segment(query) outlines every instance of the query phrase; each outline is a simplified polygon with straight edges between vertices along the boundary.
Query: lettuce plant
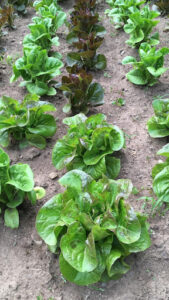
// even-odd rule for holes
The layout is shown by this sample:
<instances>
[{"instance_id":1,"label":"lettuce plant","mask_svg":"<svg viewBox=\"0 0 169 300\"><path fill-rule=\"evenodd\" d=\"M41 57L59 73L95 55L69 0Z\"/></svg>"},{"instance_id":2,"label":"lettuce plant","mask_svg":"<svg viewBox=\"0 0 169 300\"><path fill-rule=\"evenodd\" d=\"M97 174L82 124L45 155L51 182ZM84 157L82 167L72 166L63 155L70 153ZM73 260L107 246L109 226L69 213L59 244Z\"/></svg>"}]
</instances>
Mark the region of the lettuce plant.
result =
<instances>
[{"instance_id":1,"label":"lettuce plant","mask_svg":"<svg viewBox=\"0 0 169 300\"><path fill-rule=\"evenodd\" d=\"M55 134L56 130L56 122L53 116L45 113L51 111L56 111L55 107L51 104L47 102L43 101L37 101L40 99L35 95L27 95L22 102L12 99L13 98L3 96L0 100L0 143L3 147L7 147L11 142L18 142L20 147L24 147L29 144L41 149L45 148L46 144L46 139L51 137Z\"/></svg>"},{"instance_id":2,"label":"lettuce plant","mask_svg":"<svg viewBox=\"0 0 169 300\"><path fill-rule=\"evenodd\" d=\"M155 138L159 138L169 136L169 99L165 99L159 98L161 99L155 99L153 102L153 107L155 115L148 120L147 125L148 131L151 137Z\"/></svg>"},{"instance_id":3,"label":"lettuce plant","mask_svg":"<svg viewBox=\"0 0 169 300\"><path fill-rule=\"evenodd\" d=\"M103 70L106 66L106 59L104 55L100 54L98 55L96 52L103 42L103 36L105 33L105 28L97 22L100 20L98 14L95 14L94 9L95 9L96 1L88 1L90 0L85 1L77 0L75 3L74 10L71 14L71 19L69 29L70 27L70 32L67 37L67 41L71 44L78 49L78 52L72 52L67 55L67 65L69 66L78 65L79 68L84 68L87 70L94 69L98 69Z\"/></svg>"},{"instance_id":4,"label":"lettuce plant","mask_svg":"<svg viewBox=\"0 0 169 300\"><path fill-rule=\"evenodd\" d=\"M53 36L55 36L58 29L60 27L63 25L66 19L66 13L61 10L60 6L59 6L54 3L53 3L48 6L49 5L45 5L43 6L38 8L38 14L39 14L41 19L45 21L46 19L50 19L51 24L50 25L50 34Z\"/></svg>"},{"instance_id":5,"label":"lettuce plant","mask_svg":"<svg viewBox=\"0 0 169 300\"><path fill-rule=\"evenodd\" d=\"M8 0L8 3L12 4L16 12L17 11L19 13L24 14L28 13L27 12L26 8L30 5L32 4L33 0Z\"/></svg>"},{"instance_id":6,"label":"lettuce plant","mask_svg":"<svg viewBox=\"0 0 169 300\"><path fill-rule=\"evenodd\" d=\"M112 279L117 279L126 274L131 267L125 262L125 258L132 253L136 253L147 249L151 243L148 231L148 225L146 221L146 217L135 211L126 201L132 190L132 185L130 180L121 179L117 181L111 180L105 177L97 182L90 176L84 172L79 170L74 170L65 174L58 182L67 189L61 194L56 195L43 206L38 213L36 221L36 227L38 232L41 237L49 247L53 253L60 249L59 263L61 272L65 279L70 281L78 285L87 285L95 283L99 281L106 281Z\"/></svg>"},{"instance_id":7,"label":"lettuce plant","mask_svg":"<svg viewBox=\"0 0 169 300\"><path fill-rule=\"evenodd\" d=\"M166 161L165 162L156 164L152 170L153 186L153 190L156 195L158 199L157 200L154 204L153 209L159 209L162 205L164 203L169 203L169 179L168 181L169 175L169 144L166 144L163 148L158 151L157 154L166 157Z\"/></svg>"},{"instance_id":8,"label":"lettuce plant","mask_svg":"<svg viewBox=\"0 0 169 300\"><path fill-rule=\"evenodd\" d=\"M151 45L157 45L159 42L159 35L157 32L150 36L151 33L153 28L160 22L158 21L153 19L159 16L159 13L155 11L150 10L149 6L144 6L144 8L137 12L130 14L126 25L124 25L124 31L129 34L130 34L130 38L128 39L126 43L131 46L134 47L139 47L142 42L147 42Z\"/></svg>"},{"instance_id":9,"label":"lettuce plant","mask_svg":"<svg viewBox=\"0 0 169 300\"><path fill-rule=\"evenodd\" d=\"M19 219L18 206L20 206L26 198L33 204L35 204L37 199L39 199L39 193L40 189L44 196L44 190L41 188L34 188L34 183L33 174L31 169L29 165L20 163L12 165L10 165L10 160L8 155L0 147L0 183L1 187L0 192L0 212L4 211L4 217L5 225L12 228L19 228Z\"/></svg>"},{"instance_id":10,"label":"lettuce plant","mask_svg":"<svg viewBox=\"0 0 169 300\"><path fill-rule=\"evenodd\" d=\"M72 66L76 65L80 68L84 68L87 70L96 69L101 70L105 69L107 64L106 57L102 54L97 54L96 51L101 45L104 39L100 37L95 34L96 33L92 33L90 34L83 34L79 40L79 41L73 43L74 47L78 48L79 52L72 52L68 53L67 58L67 65L72 67Z\"/></svg>"},{"instance_id":11,"label":"lettuce plant","mask_svg":"<svg viewBox=\"0 0 169 300\"><path fill-rule=\"evenodd\" d=\"M58 0L35 0L33 4L33 6L38 12L39 10L39 8L44 7L48 7L52 4L56 6L58 9L58 10L60 9L61 11L61 8L58 4Z\"/></svg>"},{"instance_id":12,"label":"lettuce plant","mask_svg":"<svg viewBox=\"0 0 169 300\"><path fill-rule=\"evenodd\" d=\"M117 152L124 147L124 135L122 131L116 126L110 124L106 122L106 118L104 114L99 114L93 115L88 118L83 114L79 114L75 116L63 119L63 123L69 126L68 132L63 138L58 140L55 145L52 154L52 161L54 166L59 170L65 167L69 170L75 169L79 169L84 171L90 175L95 179L98 179L102 177L102 174L106 174L110 178L114 179L118 176L120 169L120 159L116 158L112 156L113 152Z\"/></svg>"},{"instance_id":13,"label":"lettuce plant","mask_svg":"<svg viewBox=\"0 0 169 300\"><path fill-rule=\"evenodd\" d=\"M32 20L36 22L35 23L28 26L30 30L31 33L25 36L23 42L23 44L24 48L31 49L36 45L42 47L40 48L45 49L50 50L53 45L58 46L59 46L58 37L56 37L52 38L51 31L52 24L52 20L50 18L42 19L37 17Z\"/></svg>"},{"instance_id":14,"label":"lettuce plant","mask_svg":"<svg viewBox=\"0 0 169 300\"><path fill-rule=\"evenodd\" d=\"M132 64L134 69L130 71L126 76L129 81L135 84L140 85L147 85L152 86L157 83L159 78L159 77L168 69L163 67L164 63L164 56L169 53L169 48L162 48L158 50L157 51L155 47L151 47L148 43L142 43L139 49L139 51L140 61L137 61L134 57L130 56L125 57L122 62L122 64Z\"/></svg>"},{"instance_id":15,"label":"lettuce plant","mask_svg":"<svg viewBox=\"0 0 169 300\"><path fill-rule=\"evenodd\" d=\"M107 0L106 2L110 5L111 9L106 9L105 12L110 18L112 23L115 24L115 28L117 29L123 27L125 23L126 24L130 14L137 12L139 12L140 6L145 3L145 1L135 0Z\"/></svg>"},{"instance_id":16,"label":"lettuce plant","mask_svg":"<svg viewBox=\"0 0 169 300\"><path fill-rule=\"evenodd\" d=\"M62 84L60 88L64 93L64 95L68 98L69 102L69 103L65 105L64 110L64 112L69 112L71 108L73 113L83 112L86 113L88 112L88 107L91 106L96 106L101 105L104 103L103 96L104 98L104 93L103 89L99 83L92 83L92 75L87 73L82 69L78 70L75 66L71 68L67 68L68 72L69 72L69 76L63 76L62 79Z\"/></svg>"},{"instance_id":17,"label":"lettuce plant","mask_svg":"<svg viewBox=\"0 0 169 300\"><path fill-rule=\"evenodd\" d=\"M76 6L75 4L74 9L70 15L71 17L70 21L69 26L70 33L67 35L67 39L68 43L73 44L71 43L76 42L81 38L82 32L83 34L85 33L89 35L89 34L95 32L97 37L98 36L103 37L106 32L105 28L99 23L99 16L98 14L94 12L96 4L96 1L78 1L80 0L76 1Z\"/></svg>"},{"instance_id":18,"label":"lettuce plant","mask_svg":"<svg viewBox=\"0 0 169 300\"><path fill-rule=\"evenodd\" d=\"M51 87L51 83L53 83L52 79L60 74L60 68L64 66L60 59L60 55L56 57L48 57L47 50L43 49L39 46L35 46L31 49L24 47L24 56L16 61L13 67L13 75L11 78L10 82L14 82L16 80L21 76L25 81L20 85L26 87L29 93L40 95L49 95L51 96L56 94L56 91L54 87Z\"/></svg>"}]
</instances>

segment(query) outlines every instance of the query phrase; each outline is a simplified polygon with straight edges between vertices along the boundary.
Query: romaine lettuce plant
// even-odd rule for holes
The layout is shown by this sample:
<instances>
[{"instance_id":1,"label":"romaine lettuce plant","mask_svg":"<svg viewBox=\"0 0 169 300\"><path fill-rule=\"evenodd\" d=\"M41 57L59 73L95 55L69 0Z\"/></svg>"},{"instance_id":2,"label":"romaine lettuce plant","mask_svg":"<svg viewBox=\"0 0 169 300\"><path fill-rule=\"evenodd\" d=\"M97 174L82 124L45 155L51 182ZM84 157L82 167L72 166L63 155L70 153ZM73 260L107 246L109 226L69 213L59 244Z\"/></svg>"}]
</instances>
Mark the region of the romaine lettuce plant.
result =
<instances>
[{"instance_id":1,"label":"romaine lettuce plant","mask_svg":"<svg viewBox=\"0 0 169 300\"><path fill-rule=\"evenodd\" d=\"M147 125L148 131L151 137L155 138L159 138L169 136L169 99L165 99L159 98L161 99L155 99L153 102L153 107L155 115L148 120Z\"/></svg>"},{"instance_id":2,"label":"romaine lettuce plant","mask_svg":"<svg viewBox=\"0 0 169 300\"><path fill-rule=\"evenodd\" d=\"M56 111L55 107L51 104L45 101L37 101L40 99L35 95L27 95L22 102L20 102L9 97L3 96L0 100L0 143L3 147L7 147L11 142L18 142L20 147L25 147L30 144L38 148L42 149L46 147L46 139L51 137L55 134L56 130L56 123L55 118L51 115L45 113L51 111Z\"/></svg>"},{"instance_id":3,"label":"romaine lettuce plant","mask_svg":"<svg viewBox=\"0 0 169 300\"><path fill-rule=\"evenodd\" d=\"M130 267L125 261L126 257L131 254L146 250L151 244L146 217L134 211L126 201L132 190L132 185L130 180L121 179L117 181L111 180L105 177L97 182L85 172L78 170L73 170L64 175L59 181L61 185L67 188L62 194L56 195L46 203L40 210L37 216L36 223L37 232L49 247L52 252L56 252L56 250L60 249L59 263L61 272L66 280L68 280L78 285L87 285L95 283L99 281L106 281L112 279L117 279L127 273Z\"/></svg>"},{"instance_id":4,"label":"romaine lettuce plant","mask_svg":"<svg viewBox=\"0 0 169 300\"><path fill-rule=\"evenodd\" d=\"M35 46L31 49L24 47L24 56L16 61L13 67L13 75L10 81L11 83L18 79L21 76L25 81L21 83L21 86L25 86L30 93L40 95L48 95L52 96L56 94L55 88L51 86L51 82L53 85L53 78L61 74L60 69L64 66L60 59L60 55L56 57L48 57L47 50L43 49L39 46Z\"/></svg>"},{"instance_id":5,"label":"romaine lettuce plant","mask_svg":"<svg viewBox=\"0 0 169 300\"><path fill-rule=\"evenodd\" d=\"M104 93L103 89L99 83L92 83L92 79L93 79L91 74L87 74L83 69L78 70L75 65L74 67L68 68L67 69L69 73L69 77L67 76L63 76L62 79L62 84L60 88L62 90L69 101L69 103L65 105L64 110L64 112L69 112L71 109L74 114L80 112L82 112L87 113L89 109L89 106L96 106L101 105L104 103L103 96L104 98Z\"/></svg>"},{"instance_id":6,"label":"romaine lettuce plant","mask_svg":"<svg viewBox=\"0 0 169 300\"><path fill-rule=\"evenodd\" d=\"M36 22L35 23L28 26L30 30L31 33L25 36L23 42L23 46L28 49L29 48L31 49L36 46L35 45L39 46L43 49L45 49L50 50L53 45L58 46L59 46L58 37L56 37L52 38L51 31L52 24L52 20L50 18L42 19L37 17L32 20Z\"/></svg>"},{"instance_id":7,"label":"romaine lettuce plant","mask_svg":"<svg viewBox=\"0 0 169 300\"><path fill-rule=\"evenodd\" d=\"M61 11L61 8L58 4L58 0L35 0L33 4L33 6L38 12L39 10L39 8L44 7L48 6L46 7L48 7L52 4L56 6L58 9L58 10L60 9Z\"/></svg>"},{"instance_id":8,"label":"romaine lettuce plant","mask_svg":"<svg viewBox=\"0 0 169 300\"><path fill-rule=\"evenodd\" d=\"M157 32L150 36L151 33L153 28L160 22L158 21L153 19L159 16L159 13L150 9L149 6L144 6L144 8L137 12L135 12L129 15L129 17L127 21L128 24L124 25L124 31L129 34L130 34L130 38L128 39L126 43L131 46L134 47L139 47L141 43L146 42L147 42L151 45L157 45L159 42L159 35Z\"/></svg>"},{"instance_id":9,"label":"romaine lettuce plant","mask_svg":"<svg viewBox=\"0 0 169 300\"><path fill-rule=\"evenodd\" d=\"M115 24L115 28L117 29L123 27L125 23L126 24L130 14L134 13L139 11L141 5L145 3L145 1L135 0L107 0L106 2L110 5L111 9L106 9L105 12L110 18L112 23Z\"/></svg>"},{"instance_id":10,"label":"romaine lettuce plant","mask_svg":"<svg viewBox=\"0 0 169 300\"><path fill-rule=\"evenodd\" d=\"M125 57L122 62L122 64L132 64L134 69L130 71L126 76L129 81L135 84L140 85L147 85L152 86L157 83L159 78L159 77L168 69L163 67L164 63L164 56L169 53L169 48L162 48L158 50L157 51L155 47L151 47L148 43L142 43L139 49L139 51L140 61L137 61L134 57L130 56Z\"/></svg>"},{"instance_id":11,"label":"romaine lettuce plant","mask_svg":"<svg viewBox=\"0 0 169 300\"><path fill-rule=\"evenodd\" d=\"M158 151L157 154L166 157L166 161L165 162L156 164L152 170L153 186L153 190L156 195L158 199L157 200L154 204L153 209L159 209L162 205L164 203L169 203L169 144L166 144L163 148Z\"/></svg>"},{"instance_id":12,"label":"romaine lettuce plant","mask_svg":"<svg viewBox=\"0 0 169 300\"><path fill-rule=\"evenodd\" d=\"M84 171L90 175L95 179L100 179L104 173L110 178L114 179L118 176L120 169L120 161L121 160L111 155L124 147L124 134L118 127L113 125L106 122L106 118L104 114L99 114L93 115L88 118L83 114L79 114L75 116L63 119L63 123L69 126L68 132L63 138L58 140L55 145L52 154L52 161L54 166L59 170L65 167L69 170L75 169L79 169Z\"/></svg>"},{"instance_id":13,"label":"romaine lettuce plant","mask_svg":"<svg viewBox=\"0 0 169 300\"><path fill-rule=\"evenodd\" d=\"M50 25L50 34L53 36L55 36L59 27L61 27L64 23L66 19L66 13L61 10L60 6L55 4L56 3L53 3L48 6L49 5L45 5L43 6L38 8L38 14L39 14L41 19L45 21L46 19L50 19L51 24Z\"/></svg>"},{"instance_id":14,"label":"romaine lettuce plant","mask_svg":"<svg viewBox=\"0 0 169 300\"><path fill-rule=\"evenodd\" d=\"M41 199L39 197L40 194L39 191L41 191L44 196L44 190L41 188L34 188L34 182L32 170L28 164L24 164L20 163L12 165L10 165L10 160L8 155L0 147L0 183L1 187L0 192L0 212L4 210L4 217L5 225L12 228L19 228L19 218L18 207L22 204L25 199L27 199L33 204L35 204L37 199Z\"/></svg>"}]
</instances>

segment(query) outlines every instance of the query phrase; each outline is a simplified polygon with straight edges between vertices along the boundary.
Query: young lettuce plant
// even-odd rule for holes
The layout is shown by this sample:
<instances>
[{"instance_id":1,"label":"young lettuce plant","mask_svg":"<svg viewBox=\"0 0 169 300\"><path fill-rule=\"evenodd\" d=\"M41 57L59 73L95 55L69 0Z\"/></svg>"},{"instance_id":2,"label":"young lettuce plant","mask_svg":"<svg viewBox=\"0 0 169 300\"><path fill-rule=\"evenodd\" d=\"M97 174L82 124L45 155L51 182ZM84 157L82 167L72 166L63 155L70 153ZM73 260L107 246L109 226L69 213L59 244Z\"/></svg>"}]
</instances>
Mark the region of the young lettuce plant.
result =
<instances>
[{"instance_id":1,"label":"young lettuce plant","mask_svg":"<svg viewBox=\"0 0 169 300\"><path fill-rule=\"evenodd\" d=\"M97 182L90 176L84 172L79 170L74 170L65 174L58 182L67 189L61 194L56 195L51 199L39 210L36 221L36 227L40 236L48 246L52 252L60 251L59 261L61 273L65 279L79 285L86 285L93 284L99 281L105 281L113 279L118 279L129 271L130 267L125 261L125 258L131 254L146 250L151 244L146 217L134 211L126 201L132 190L131 180L123 179L117 181L111 180L105 177Z\"/></svg>"},{"instance_id":2,"label":"young lettuce plant","mask_svg":"<svg viewBox=\"0 0 169 300\"><path fill-rule=\"evenodd\" d=\"M32 170L28 164L24 164L20 163L12 165L10 165L10 160L8 155L0 147L0 181L1 185L0 196L0 212L4 210L4 217L5 225L13 229L19 227L19 218L18 207L22 204L25 199L27 199L33 204L35 204L37 199L39 199L45 195L44 189L38 187L34 188L34 182Z\"/></svg>"},{"instance_id":3,"label":"young lettuce plant","mask_svg":"<svg viewBox=\"0 0 169 300\"><path fill-rule=\"evenodd\" d=\"M135 84L140 85L147 85L152 86L157 83L159 78L159 77L168 69L163 67L164 63L164 56L169 53L169 48L162 48L158 50L157 51L155 47L151 47L148 43L142 43L139 49L139 51L140 61L137 61L134 57L130 56L125 57L122 62L122 64L132 64L133 68L126 76L129 81Z\"/></svg>"},{"instance_id":4,"label":"young lettuce plant","mask_svg":"<svg viewBox=\"0 0 169 300\"><path fill-rule=\"evenodd\" d=\"M71 16L69 27L70 32L67 36L67 42L71 44L75 42L78 42L81 37L82 33L85 34L85 33L89 35L89 34L94 32L97 36L103 37L106 32L105 28L99 23L99 16L98 14L94 12L96 4L96 1L83 1L83 2L78 0L77 2L76 0L76 6L75 4L74 9L70 16Z\"/></svg>"},{"instance_id":5,"label":"young lettuce plant","mask_svg":"<svg viewBox=\"0 0 169 300\"><path fill-rule=\"evenodd\" d=\"M151 137L156 138L166 137L169 136L169 99L165 99L159 98L161 99L156 98L152 103L155 115L148 120L147 125L148 131Z\"/></svg>"},{"instance_id":6,"label":"young lettuce plant","mask_svg":"<svg viewBox=\"0 0 169 300\"><path fill-rule=\"evenodd\" d=\"M163 148L158 151L157 154L166 157L166 161L165 162L156 164L152 170L153 186L153 190L156 195L158 199L157 200L154 204L152 208L158 210L163 204L164 203L168 204L169 202L169 179L168 181L169 175L169 144L166 144Z\"/></svg>"},{"instance_id":7,"label":"young lettuce plant","mask_svg":"<svg viewBox=\"0 0 169 300\"><path fill-rule=\"evenodd\" d=\"M51 31L52 24L52 20L49 18L43 19L36 17L37 18L33 18L33 21L36 23L28 25L29 28L31 33L25 36L23 42L24 49L25 48L32 50L31 49L36 46L40 46L43 50L44 49L50 50L53 45L55 46L59 46L59 41L58 43L59 38L57 37L52 38Z\"/></svg>"},{"instance_id":8,"label":"young lettuce plant","mask_svg":"<svg viewBox=\"0 0 169 300\"><path fill-rule=\"evenodd\" d=\"M91 69L101 70L105 69L107 64L106 57L102 54L97 54L96 52L103 42L103 38L96 36L96 33L86 34L87 33L83 34L83 32L81 38L79 38L79 41L73 43L73 46L77 48L80 52L72 52L68 53L67 58L67 65L71 67L75 65L77 65L79 68L83 68L87 70L93 70Z\"/></svg>"},{"instance_id":9,"label":"young lettuce plant","mask_svg":"<svg viewBox=\"0 0 169 300\"><path fill-rule=\"evenodd\" d=\"M78 49L78 52L72 52L67 55L67 65L70 66L77 65L81 68L85 68L86 70L95 69L103 70L106 66L106 59L104 55L100 54L96 54L96 50L100 47L103 42L103 37L106 31L104 27L98 23L99 19L98 14L95 14L94 11L96 5L96 1L85 1L77 0L75 3L74 10L71 14L71 19L69 29L70 27L70 32L67 37L67 41L71 44Z\"/></svg>"},{"instance_id":10,"label":"young lettuce plant","mask_svg":"<svg viewBox=\"0 0 169 300\"><path fill-rule=\"evenodd\" d=\"M93 115L88 118L83 114L79 114L75 116L63 119L63 123L69 126L68 133L61 139L57 141L52 152L52 161L54 166L59 170L65 168L66 166L67 170L78 169L82 170L90 175L95 179L101 178L103 174L113 179L117 177L120 171L120 161L121 160L111 155L123 148L125 143L124 136L123 132L116 126L110 124L106 122L106 118L104 114L99 114Z\"/></svg>"},{"instance_id":11,"label":"young lettuce plant","mask_svg":"<svg viewBox=\"0 0 169 300\"><path fill-rule=\"evenodd\" d=\"M62 11L60 7L54 3L53 3L48 6L49 5L45 5L41 7L39 7L38 11L38 15L39 13L41 19L45 21L46 19L50 19L51 24L50 27L50 34L53 36L55 36L59 27L60 27L65 23L66 19L66 13Z\"/></svg>"},{"instance_id":12,"label":"young lettuce plant","mask_svg":"<svg viewBox=\"0 0 169 300\"><path fill-rule=\"evenodd\" d=\"M31 0L8 0L8 3L12 4L16 12L17 11L19 13L24 14L28 13L27 12L26 8L32 4L34 2Z\"/></svg>"},{"instance_id":13,"label":"young lettuce plant","mask_svg":"<svg viewBox=\"0 0 169 300\"><path fill-rule=\"evenodd\" d=\"M47 95L52 96L56 94L56 89L50 85L54 82L53 78L61 74L60 70L63 66L62 60L61 62L60 58L60 54L58 58L58 52L56 57L48 57L47 50L43 49L39 46L35 46L31 49L24 47L24 56L16 61L13 67L13 75L10 81L11 83L17 80L21 76L25 81L19 86L25 86L30 93L40 95L38 96Z\"/></svg>"},{"instance_id":14,"label":"young lettuce plant","mask_svg":"<svg viewBox=\"0 0 169 300\"><path fill-rule=\"evenodd\" d=\"M137 12L130 14L127 23L129 23L124 25L124 31L129 34L130 34L130 38L128 39L126 43L132 47L139 47L141 43L146 42L147 42L151 45L157 45L159 42L159 36L158 32L155 32L151 37L150 35L152 31L152 29L160 22L158 21L153 19L159 16L159 13L155 11L150 10L149 6L144 6L144 8Z\"/></svg>"},{"instance_id":15,"label":"young lettuce plant","mask_svg":"<svg viewBox=\"0 0 169 300\"><path fill-rule=\"evenodd\" d=\"M115 24L115 28L118 29L124 26L124 24L126 24L130 14L137 12L139 12L140 6L145 3L145 1L135 0L107 0L106 2L110 5L111 9L106 9L105 12L110 18L112 23Z\"/></svg>"},{"instance_id":16,"label":"young lettuce plant","mask_svg":"<svg viewBox=\"0 0 169 300\"><path fill-rule=\"evenodd\" d=\"M103 89L99 83L92 83L92 75L85 72L86 71L82 69L78 70L75 66L71 68L67 68L68 72L69 72L69 76L63 76L62 79L62 84L60 88L68 99L69 103L65 105L63 109L66 113L70 111L71 109L74 114L81 112L87 113L89 109L88 107L91 106L96 106L101 105L104 103L103 96L104 98L104 93Z\"/></svg>"},{"instance_id":17,"label":"young lettuce plant","mask_svg":"<svg viewBox=\"0 0 169 300\"><path fill-rule=\"evenodd\" d=\"M0 146L6 147L12 142L18 142L21 148L31 145L41 149L44 149L46 146L46 139L51 137L55 134L56 130L56 123L55 118L51 115L45 113L51 111L56 111L55 107L51 104L45 101L38 101L39 97L35 95L27 95L22 102L20 102L9 97L3 96L0 100Z\"/></svg>"}]
</instances>

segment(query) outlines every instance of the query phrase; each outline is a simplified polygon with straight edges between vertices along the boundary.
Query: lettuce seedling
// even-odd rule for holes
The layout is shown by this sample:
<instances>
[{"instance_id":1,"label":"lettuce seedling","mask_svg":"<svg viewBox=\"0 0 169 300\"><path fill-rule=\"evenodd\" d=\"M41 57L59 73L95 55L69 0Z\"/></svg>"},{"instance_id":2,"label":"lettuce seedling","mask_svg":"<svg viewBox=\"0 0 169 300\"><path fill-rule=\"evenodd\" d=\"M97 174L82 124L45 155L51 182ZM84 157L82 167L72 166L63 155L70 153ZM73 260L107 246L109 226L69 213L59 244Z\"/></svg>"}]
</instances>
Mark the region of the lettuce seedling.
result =
<instances>
[{"instance_id":1,"label":"lettuce seedling","mask_svg":"<svg viewBox=\"0 0 169 300\"><path fill-rule=\"evenodd\" d=\"M8 155L0 147L0 182L1 186L0 193L0 211L4 211L4 217L5 225L13 229L19 227L19 219L18 206L20 206L26 198L33 204L35 204L37 199L37 193L39 193L40 189L44 197L44 189L38 188L34 189L34 184L33 173L29 165L20 163L12 165L10 165L10 160Z\"/></svg>"},{"instance_id":2,"label":"lettuce seedling","mask_svg":"<svg viewBox=\"0 0 169 300\"><path fill-rule=\"evenodd\" d=\"M165 162L156 164L152 170L153 186L153 190L156 195L158 199L157 200L154 204L152 208L155 209L159 209L162 205L164 203L169 203L169 179L168 181L169 175L169 144L166 144L163 148L158 151L157 154L166 157L166 161Z\"/></svg>"},{"instance_id":3,"label":"lettuce seedling","mask_svg":"<svg viewBox=\"0 0 169 300\"><path fill-rule=\"evenodd\" d=\"M106 9L105 12L110 18L112 23L115 24L115 28L118 29L124 26L124 24L126 24L129 17L129 15L134 13L139 12L140 6L145 3L145 1L135 0L107 0L106 2L110 5L111 9Z\"/></svg>"},{"instance_id":4,"label":"lettuce seedling","mask_svg":"<svg viewBox=\"0 0 169 300\"><path fill-rule=\"evenodd\" d=\"M61 194L56 195L46 203L39 211L36 220L36 227L39 234L52 252L60 251L59 261L61 273L65 279L79 285L86 285L93 284L99 281L105 281L119 278L129 271L130 267L125 261L125 258L131 254L146 250L151 244L146 217L134 211L126 201L132 190L132 183L126 179L121 179L117 181L111 180L105 177L97 182L90 176L84 172L79 170L74 170L65 174L58 182L67 189Z\"/></svg>"},{"instance_id":5,"label":"lettuce seedling","mask_svg":"<svg viewBox=\"0 0 169 300\"><path fill-rule=\"evenodd\" d=\"M51 79L61 74L60 69L64 66L60 59L60 55L55 57L48 57L47 50L43 49L39 46L35 46L31 49L24 47L24 56L16 61L13 67L13 75L10 81L11 83L18 79L21 76L25 81L20 85L26 87L29 93L40 95L47 95L52 96L56 94L56 89L50 86L53 81L55 81Z\"/></svg>"},{"instance_id":6,"label":"lettuce seedling","mask_svg":"<svg viewBox=\"0 0 169 300\"><path fill-rule=\"evenodd\" d=\"M155 47L151 47L148 43L142 43L139 49L139 51L140 61L138 61L133 57L132 56L128 56L123 59L122 64L132 64L134 68L134 69L129 72L126 76L129 81L135 84L140 85L147 85L152 86L157 83L159 78L159 77L168 69L163 67L164 63L164 56L169 53L169 48L162 48L158 50L157 51Z\"/></svg>"},{"instance_id":7,"label":"lettuce seedling","mask_svg":"<svg viewBox=\"0 0 169 300\"><path fill-rule=\"evenodd\" d=\"M164 99L160 98L162 99L155 99L152 103L155 115L148 120L147 125L148 131L151 137L155 138L159 138L169 136L169 99Z\"/></svg>"},{"instance_id":8,"label":"lettuce seedling","mask_svg":"<svg viewBox=\"0 0 169 300\"><path fill-rule=\"evenodd\" d=\"M144 8L137 12L135 12L129 15L129 17L127 21L128 24L124 25L124 31L129 34L130 34L130 38L126 43L132 47L139 47L141 43L146 42L147 42L151 45L157 45L159 42L159 35L156 31L150 38L150 32L151 34L153 28L160 22L158 21L153 19L159 16L159 13L155 11L150 10L149 6L144 6Z\"/></svg>"},{"instance_id":9,"label":"lettuce seedling","mask_svg":"<svg viewBox=\"0 0 169 300\"><path fill-rule=\"evenodd\" d=\"M82 112L87 113L89 109L89 106L98 106L103 104L104 103L103 96L104 98L104 93L103 89L99 83L92 83L92 79L93 79L91 74L87 74L83 69L78 70L75 66L71 68L67 68L68 72L69 72L69 76L63 76L62 79L62 84L60 88L64 93L64 94L69 101L69 103L65 105L64 110L64 112L69 112L71 109L74 114L80 112Z\"/></svg>"},{"instance_id":10,"label":"lettuce seedling","mask_svg":"<svg viewBox=\"0 0 169 300\"><path fill-rule=\"evenodd\" d=\"M20 147L26 147L27 145L31 145L41 149L44 149L46 146L46 139L51 137L55 134L56 130L56 122L53 116L45 113L51 111L56 111L55 107L51 104L45 101L39 101L39 97L35 95L27 95L22 102L12 99L13 98L3 96L0 100L0 143L3 147L7 147L11 142L18 142Z\"/></svg>"},{"instance_id":11,"label":"lettuce seedling","mask_svg":"<svg viewBox=\"0 0 169 300\"><path fill-rule=\"evenodd\" d=\"M69 170L75 169L79 169L84 171L90 175L95 179L101 178L103 174L106 174L108 177L113 179L117 177L120 171L120 159L116 158L112 154L122 149L124 146L125 141L123 132L118 127L113 125L106 122L106 118L104 114L99 114L93 115L88 118L83 114L79 114L75 116L63 119L63 123L69 126L68 132L63 138L58 140L55 145L52 154L52 161L54 166L59 170L65 167Z\"/></svg>"}]
</instances>

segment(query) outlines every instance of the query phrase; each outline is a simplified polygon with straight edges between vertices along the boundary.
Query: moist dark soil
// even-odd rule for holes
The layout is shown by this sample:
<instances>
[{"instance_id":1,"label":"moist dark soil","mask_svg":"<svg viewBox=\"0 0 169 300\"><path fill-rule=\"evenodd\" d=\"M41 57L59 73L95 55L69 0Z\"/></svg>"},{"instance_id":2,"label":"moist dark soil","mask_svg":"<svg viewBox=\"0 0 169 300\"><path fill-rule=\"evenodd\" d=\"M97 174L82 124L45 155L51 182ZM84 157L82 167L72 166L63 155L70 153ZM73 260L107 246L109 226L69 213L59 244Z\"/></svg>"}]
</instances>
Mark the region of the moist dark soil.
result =
<instances>
[{"instance_id":1,"label":"moist dark soil","mask_svg":"<svg viewBox=\"0 0 169 300\"><path fill-rule=\"evenodd\" d=\"M39 295L44 300L92 300L101 299L108 300L112 299L121 300L169 300L169 212L162 216L157 215L149 219L152 245L147 251L128 257L132 269L119 280L87 287L80 287L65 281L59 270L58 257L49 252L46 246L37 234L35 228L36 215L40 207L60 190L57 180L65 171L57 171L55 180L50 179L50 174L56 171L51 162L52 149L57 140L66 133L66 127L61 123L65 116L62 109L67 100L59 93L55 96L42 98L55 104L57 109L55 115L58 119L57 124L58 128L56 134L48 143L46 149L42 151L32 147L20 151L16 145L5 149L9 155L12 163L22 162L29 163L34 173L35 184L46 188L46 197L38 202L33 208L29 203L25 203L19 210L20 218L20 227L16 230L12 230L4 226L3 219L0 217L0 300L7 300L25 299L36 300ZM152 196L152 188L151 169L160 159L155 153L168 141L164 139L152 139L147 132L146 125L148 119L153 115L152 102L153 98L159 95L169 94L169 70L162 76L158 84L151 88L136 86L127 81L125 74L130 70L130 66L124 66L120 63L127 54L137 56L137 50L129 47L125 42L129 37L122 30L116 31L104 14L107 5L101 2L97 7L102 21L107 31L103 44L98 51L105 54L107 58L107 68L103 72L93 72L94 80L102 85L105 91L104 105L92 110L92 114L100 112L106 114L108 122L118 125L126 133L126 148L119 153L122 167L119 178L130 178L140 193L130 199L131 205L136 209L142 210L143 201L136 200L142 196ZM11 55L14 59L22 55L22 42L25 35L29 32L28 25L35 14L34 8L29 8L27 13L24 17L20 16L15 19L16 30L3 29L8 32L1 40L1 46L6 47L6 56ZM0 66L0 96L5 95L20 100L25 96L26 90L18 86L18 82L11 85L9 81L13 69L4 61ZM168 22L167 17L160 17L157 29L160 34L160 46L169 47L169 33L165 29ZM66 42L67 27L59 29L60 46L58 50L62 53L64 61L67 53L72 49ZM69 12L73 5L73 0L66 0L63 5L64 11ZM125 105L120 107L111 103L121 97L125 99ZM169 56L165 57L165 65L169 68ZM65 67L61 73L65 74Z\"/></svg>"}]
</instances>

